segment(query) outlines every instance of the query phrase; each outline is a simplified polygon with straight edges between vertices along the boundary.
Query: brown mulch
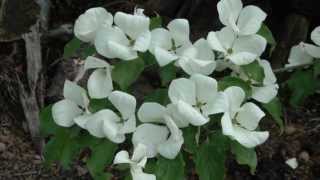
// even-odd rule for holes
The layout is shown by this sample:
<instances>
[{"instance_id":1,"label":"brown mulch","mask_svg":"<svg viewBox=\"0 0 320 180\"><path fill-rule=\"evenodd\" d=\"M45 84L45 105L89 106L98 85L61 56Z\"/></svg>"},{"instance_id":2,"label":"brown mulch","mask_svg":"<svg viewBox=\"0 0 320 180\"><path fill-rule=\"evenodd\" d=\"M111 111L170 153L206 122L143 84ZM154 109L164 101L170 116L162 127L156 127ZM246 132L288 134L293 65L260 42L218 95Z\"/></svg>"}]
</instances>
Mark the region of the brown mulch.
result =
<instances>
[{"instance_id":1,"label":"brown mulch","mask_svg":"<svg viewBox=\"0 0 320 180\"><path fill-rule=\"evenodd\" d=\"M22 127L15 127L18 125L12 124L9 120L1 119L0 130L0 180L57 180L88 179L88 171L84 168L79 165L75 165L72 170L66 171L57 166L53 166L49 168L44 167L43 163L42 158L34 149L32 145L31 140L28 134L24 131Z\"/></svg>"}]
</instances>

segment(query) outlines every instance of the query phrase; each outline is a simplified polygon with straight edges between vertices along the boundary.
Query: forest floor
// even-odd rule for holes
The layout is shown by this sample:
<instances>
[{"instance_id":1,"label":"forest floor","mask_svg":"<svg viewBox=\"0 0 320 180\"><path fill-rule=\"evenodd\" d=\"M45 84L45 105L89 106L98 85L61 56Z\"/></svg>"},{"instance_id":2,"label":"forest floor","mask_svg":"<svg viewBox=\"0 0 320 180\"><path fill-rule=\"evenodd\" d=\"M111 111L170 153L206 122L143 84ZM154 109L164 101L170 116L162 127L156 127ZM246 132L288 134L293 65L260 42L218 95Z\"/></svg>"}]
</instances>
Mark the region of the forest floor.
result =
<instances>
[{"instance_id":1,"label":"forest floor","mask_svg":"<svg viewBox=\"0 0 320 180\"><path fill-rule=\"evenodd\" d=\"M286 123L284 132L281 135L279 128L270 120L266 120L263 125L265 129L270 129L271 135L266 143L258 147L258 156L259 162L255 175L251 175L248 167L238 165L231 157L227 162L227 168L226 179L231 180L320 180L320 101L319 97L312 97L304 107L296 109L290 108L285 108L285 121ZM32 146L30 137L23 129L8 121L1 123L0 132L0 180L10 180L59 179L90 179L88 172L84 167L79 164L75 164L71 170L63 170L57 166L53 166L49 168L44 167L41 158ZM287 159L297 157L299 165L297 169L292 169L284 163Z\"/></svg>"}]
</instances>

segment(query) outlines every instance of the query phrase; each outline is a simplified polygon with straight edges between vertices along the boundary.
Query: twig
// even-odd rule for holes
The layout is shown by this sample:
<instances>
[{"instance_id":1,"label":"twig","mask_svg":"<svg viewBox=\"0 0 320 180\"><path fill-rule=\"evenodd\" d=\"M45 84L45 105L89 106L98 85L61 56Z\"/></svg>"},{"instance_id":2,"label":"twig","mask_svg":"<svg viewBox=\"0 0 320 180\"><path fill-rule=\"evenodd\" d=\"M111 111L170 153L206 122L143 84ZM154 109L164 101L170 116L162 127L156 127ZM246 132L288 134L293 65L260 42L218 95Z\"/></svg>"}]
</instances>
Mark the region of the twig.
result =
<instances>
[{"instance_id":1,"label":"twig","mask_svg":"<svg viewBox=\"0 0 320 180\"><path fill-rule=\"evenodd\" d=\"M298 65L281 68L275 69L272 71L277 74L285 72L290 71L297 69L306 68L306 67L314 64L314 60L313 62L305 64Z\"/></svg>"},{"instance_id":2,"label":"twig","mask_svg":"<svg viewBox=\"0 0 320 180\"><path fill-rule=\"evenodd\" d=\"M63 35L72 35L73 33L73 25L71 24L64 24L59 27L55 29L49 31L42 36L46 37L57 37Z\"/></svg>"}]
</instances>

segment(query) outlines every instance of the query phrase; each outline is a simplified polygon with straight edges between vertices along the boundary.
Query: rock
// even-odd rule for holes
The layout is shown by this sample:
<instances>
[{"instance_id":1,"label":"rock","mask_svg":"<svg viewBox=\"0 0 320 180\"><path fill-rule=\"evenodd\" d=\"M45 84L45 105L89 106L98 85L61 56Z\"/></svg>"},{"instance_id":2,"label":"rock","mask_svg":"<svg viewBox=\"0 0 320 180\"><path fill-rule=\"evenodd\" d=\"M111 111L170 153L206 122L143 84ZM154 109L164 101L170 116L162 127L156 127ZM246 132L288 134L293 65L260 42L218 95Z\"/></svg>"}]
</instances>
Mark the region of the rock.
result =
<instances>
[{"instance_id":1,"label":"rock","mask_svg":"<svg viewBox=\"0 0 320 180\"><path fill-rule=\"evenodd\" d=\"M295 133L297 129L293 126L290 125L285 128L285 132L287 135L291 135Z\"/></svg>"},{"instance_id":2,"label":"rock","mask_svg":"<svg viewBox=\"0 0 320 180\"><path fill-rule=\"evenodd\" d=\"M0 152L4 152L6 149L6 145L4 143L0 143Z\"/></svg>"},{"instance_id":3,"label":"rock","mask_svg":"<svg viewBox=\"0 0 320 180\"><path fill-rule=\"evenodd\" d=\"M310 156L308 152L304 151L303 151L299 154L299 158L304 161L307 162L310 160Z\"/></svg>"}]
</instances>

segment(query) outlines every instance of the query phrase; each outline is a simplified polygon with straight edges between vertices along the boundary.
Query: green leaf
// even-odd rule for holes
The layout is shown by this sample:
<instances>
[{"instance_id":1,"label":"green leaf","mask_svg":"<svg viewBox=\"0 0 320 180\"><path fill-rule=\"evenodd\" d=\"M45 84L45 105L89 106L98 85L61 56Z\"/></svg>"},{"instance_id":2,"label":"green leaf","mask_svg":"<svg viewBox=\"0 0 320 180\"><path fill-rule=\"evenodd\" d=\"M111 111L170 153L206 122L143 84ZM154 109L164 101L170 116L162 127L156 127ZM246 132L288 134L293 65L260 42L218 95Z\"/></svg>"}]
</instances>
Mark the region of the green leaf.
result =
<instances>
[{"instance_id":1,"label":"green leaf","mask_svg":"<svg viewBox=\"0 0 320 180\"><path fill-rule=\"evenodd\" d=\"M130 85L137 80L137 79L144 69L144 62L141 58L137 58L137 59L129 61L121 61L115 65L114 69L112 71L112 79L119 85L122 90L127 90Z\"/></svg>"},{"instance_id":2,"label":"green leaf","mask_svg":"<svg viewBox=\"0 0 320 180\"><path fill-rule=\"evenodd\" d=\"M115 144L105 139L98 144L94 146L91 146L91 155L89 159L87 160L86 164L92 177L96 180L102 180L111 179L111 174L105 172L105 168L112 163L113 158L117 148L116 144Z\"/></svg>"},{"instance_id":3,"label":"green leaf","mask_svg":"<svg viewBox=\"0 0 320 180\"><path fill-rule=\"evenodd\" d=\"M316 60L313 67L314 74L315 75L313 76L317 78L320 74L320 60Z\"/></svg>"},{"instance_id":4,"label":"green leaf","mask_svg":"<svg viewBox=\"0 0 320 180\"><path fill-rule=\"evenodd\" d=\"M264 24L263 23L260 29L257 33L259 35L260 35L266 39L268 43L269 44L273 46L275 46L277 44L273 35L270 29Z\"/></svg>"},{"instance_id":5,"label":"green leaf","mask_svg":"<svg viewBox=\"0 0 320 180\"><path fill-rule=\"evenodd\" d=\"M159 158L156 165L155 174L157 178L157 180L185 180L185 174L184 170L185 164L182 154L179 154L176 158L172 160L163 158L164 157L159 157Z\"/></svg>"},{"instance_id":6,"label":"green leaf","mask_svg":"<svg viewBox=\"0 0 320 180\"><path fill-rule=\"evenodd\" d=\"M250 167L250 171L252 175L254 175L257 165L257 157L256 153L254 149L249 149L243 146L237 142L236 141L232 141L231 144L231 150L232 152L235 156L238 163L238 164L243 165L247 165Z\"/></svg>"},{"instance_id":7,"label":"green leaf","mask_svg":"<svg viewBox=\"0 0 320 180\"><path fill-rule=\"evenodd\" d=\"M284 129L284 124L282 118L283 113L282 112L282 105L279 99L277 97L273 99L273 100L266 104L262 104L263 108L270 114L276 123L277 123L280 128L280 129L282 133Z\"/></svg>"},{"instance_id":8,"label":"green leaf","mask_svg":"<svg viewBox=\"0 0 320 180\"><path fill-rule=\"evenodd\" d=\"M80 48L82 43L80 40L75 37L72 40L66 44L64 48L64 53L63 57L65 58L69 58L73 56Z\"/></svg>"},{"instance_id":9,"label":"green leaf","mask_svg":"<svg viewBox=\"0 0 320 180\"><path fill-rule=\"evenodd\" d=\"M176 78L176 68L174 64L175 63L171 63L165 66L160 68L160 76L162 85L165 86L169 83L174 79Z\"/></svg>"},{"instance_id":10,"label":"green leaf","mask_svg":"<svg viewBox=\"0 0 320 180\"><path fill-rule=\"evenodd\" d=\"M90 100L89 109L91 113L94 113L100 111L98 110L106 109L110 109L115 110L112 108L114 108L112 104L109 102L107 98L102 98L104 99L92 99Z\"/></svg>"},{"instance_id":11,"label":"green leaf","mask_svg":"<svg viewBox=\"0 0 320 180\"><path fill-rule=\"evenodd\" d=\"M311 70L303 71L301 70L294 73L287 82L288 86L292 93L290 99L290 104L295 107L299 106L306 98L315 93L317 85L315 82L317 82L313 75L313 71Z\"/></svg>"},{"instance_id":12,"label":"green leaf","mask_svg":"<svg viewBox=\"0 0 320 180\"><path fill-rule=\"evenodd\" d=\"M220 133L215 133L210 137L208 142L203 143L200 147L197 153L196 158L195 164L196 166L196 170L199 176L200 180L223 180L225 176L225 166L226 152L228 145L228 138L224 136Z\"/></svg>"},{"instance_id":13,"label":"green leaf","mask_svg":"<svg viewBox=\"0 0 320 180\"><path fill-rule=\"evenodd\" d=\"M69 58L76 55L84 59L89 56L94 55L92 54L96 53L96 50L94 46L88 43L85 43L75 37L72 40L66 44L64 48L64 53L63 57L65 58Z\"/></svg>"},{"instance_id":14,"label":"green leaf","mask_svg":"<svg viewBox=\"0 0 320 180\"><path fill-rule=\"evenodd\" d=\"M247 65L241 66L243 70L249 78L250 79L260 83L264 82L263 81L265 76L264 71L264 69L259 65L258 61L255 61Z\"/></svg>"},{"instance_id":15,"label":"green leaf","mask_svg":"<svg viewBox=\"0 0 320 180\"><path fill-rule=\"evenodd\" d=\"M54 121L52 115L52 105L50 105L46 107L42 109L41 108L40 117L40 133L42 137L45 137L56 134L58 130L62 129L62 127L58 126Z\"/></svg>"},{"instance_id":16,"label":"green leaf","mask_svg":"<svg viewBox=\"0 0 320 180\"><path fill-rule=\"evenodd\" d=\"M70 165L78 154L80 150L80 147L77 138L76 138L79 133L79 128L62 128L57 131L55 136L51 138L45 147L44 152L45 161L45 165L49 165L57 161L61 164L63 168L68 169L70 168Z\"/></svg>"},{"instance_id":17,"label":"green leaf","mask_svg":"<svg viewBox=\"0 0 320 180\"><path fill-rule=\"evenodd\" d=\"M82 48L81 46L80 57L84 59L87 58L87 57L92 55L96 53L96 50L94 46L90 44L83 44L83 46Z\"/></svg>"},{"instance_id":18,"label":"green leaf","mask_svg":"<svg viewBox=\"0 0 320 180\"><path fill-rule=\"evenodd\" d=\"M169 104L170 102L168 95L168 91L167 89L163 89L159 88L161 89L157 89L151 93L147 95L144 99L145 102L156 102L160 104L165 105Z\"/></svg>"},{"instance_id":19,"label":"green leaf","mask_svg":"<svg viewBox=\"0 0 320 180\"><path fill-rule=\"evenodd\" d=\"M156 17L152 17L150 20L150 30L152 30L156 28L161 28L162 26L162 20L161 16L157 15Z\"/></svg>"},{"instance_id":20,"label":"green leaf","mask_svg":"<svg viewBox=\"0 0 320 180\"><path fill-rule=\"evenodd\" d=\"M222 91L229 87L234 86L238 86L242 88L245 92L247 97L250 97L252 94L252 89L249 83L237 77L235 77L227 76L218 82L218 87L220 91Z\"/></svg>"},{"instance_id":21,"label":"green leaf","mask_svg":"<svg viewBox=\"0 0 320 180\"><path fill-rule=\"evenodd\" d=\"M139 53L139 57L143 59L145 65L145 69L146 68L150 66L158 64L157 63L157 59L156 61L155 56L148 51L147 52L141 53Z\"/></svg>"},{"instance_id":22,"label":"green leaf","mask_svg":"<svg viewBox=\"0 0 320 180\"><path fill-rule=\"evenodd\" d=\"M188 127L183 129L184 143L184 150L188 152L193 154L194 153L198 150L198 146L196 142L197 127L191 126Z\"/></svg>"}]
</instances>

